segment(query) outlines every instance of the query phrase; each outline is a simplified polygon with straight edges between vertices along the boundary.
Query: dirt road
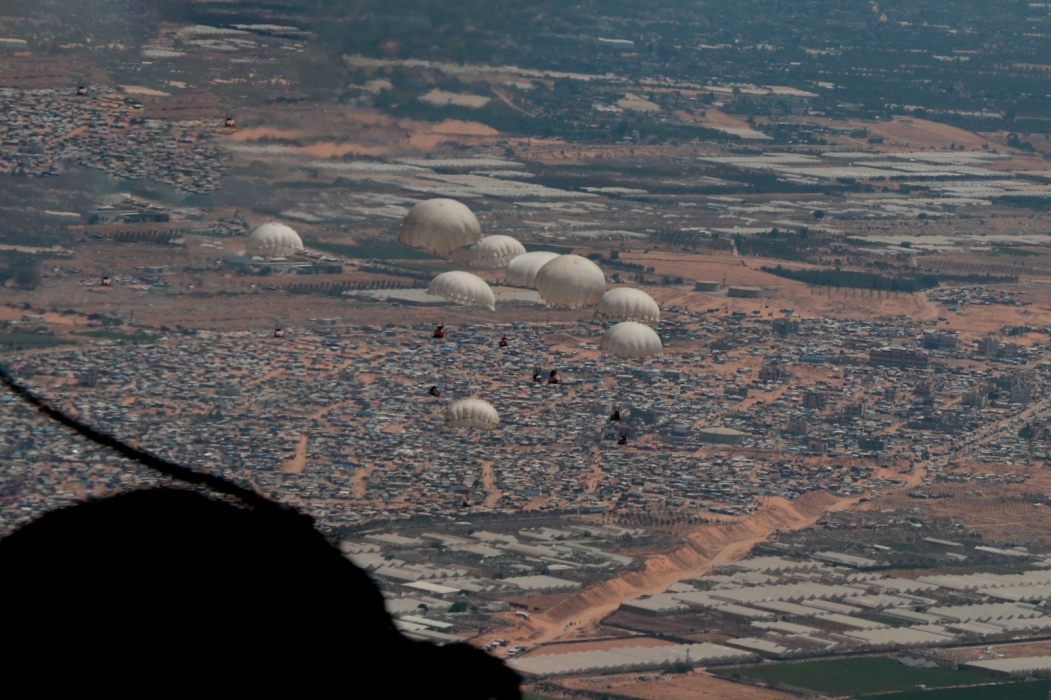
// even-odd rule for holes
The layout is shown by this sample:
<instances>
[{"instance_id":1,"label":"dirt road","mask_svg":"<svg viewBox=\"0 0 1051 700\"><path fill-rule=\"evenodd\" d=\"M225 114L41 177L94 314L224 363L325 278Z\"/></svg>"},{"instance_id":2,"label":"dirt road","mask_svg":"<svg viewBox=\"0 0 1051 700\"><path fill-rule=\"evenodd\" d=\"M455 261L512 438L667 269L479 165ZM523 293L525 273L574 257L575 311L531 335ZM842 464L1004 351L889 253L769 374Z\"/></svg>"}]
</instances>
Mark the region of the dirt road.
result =
<instances>
[{"instance_id":1,"label":"dirt road","mask_svg":"<svg viewBox=\"0 0 1051 700\"><path fill-rule=\"evenodd\" d=\"M796 530L812 525L825 511L844 509L856 503L857 497L839 499L825 492L813 492L791 502L778 498L771 498L754 514L736 523L700 526L686 535L684 545L672 552L647 558L642 571L625 571L613 578L588 587L547 611L522 620L511 630L501 630L498 635L517 643L533 646L558 640L579 637L581 632L593 626L618 608L621 603L643 595L660 593L675 582L704 575L715 565L741 559L758 543L780 530Z\"/></svg>"}]
</instances>

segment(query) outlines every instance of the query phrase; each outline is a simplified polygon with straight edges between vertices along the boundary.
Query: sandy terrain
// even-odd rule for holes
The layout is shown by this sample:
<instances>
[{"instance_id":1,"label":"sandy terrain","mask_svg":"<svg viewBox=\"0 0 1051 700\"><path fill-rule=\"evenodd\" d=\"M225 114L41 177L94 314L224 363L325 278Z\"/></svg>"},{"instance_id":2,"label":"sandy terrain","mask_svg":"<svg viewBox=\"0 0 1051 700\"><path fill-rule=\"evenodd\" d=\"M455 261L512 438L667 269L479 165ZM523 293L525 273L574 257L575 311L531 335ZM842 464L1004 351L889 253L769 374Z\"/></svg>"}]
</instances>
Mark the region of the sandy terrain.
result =
<instances>
[{"instance_id":1,"label":"sandy terrain","mask_svg":"<svg viewBox=\"0 0 1051 700\"><path fill-rule=\"evenodd\" d=\"M481 505L488 507L493 507L498 504L502 496L502 492L496 488L496 475L494 470L492 461L484 461L482 464L482 487L486 495Z\"/></svg>"},{"instance_id":2,"label":"sandy terrain","mask_svg":"<svg viewBox=\"0 0 1051 700\"><path fill-rule=\"evenodd\" d=\"M969 150L980 150L986 140L977 134L944 124L930 121L915 117L897 116L891 122L867 123L870 132L875 135L884 136L888 141L905 143L910 148L924 147L942 150L955 143L958 148L962 145Z\"/></svg>"},{"instance_id":3,"label":"sandy terrain","mask_svg":"<svg viewBox=\"0 0 1051 700\"><path fill-rule=\"evenodd\" d=\"M693 114L683 111L678 111L674 114L682 119L688 121L692 121L712 129L752 129L752 126L743 119L727 114L715 108L708 108L703 115L699 113Z\"/></svg>"},{"instance_id":4,"label":"sandy terrain","mask_svg":"<svg viewBox=\"0 0 1051 700\"><path fill-rule=\"evenodd\" d=\"M297 444L295 456L291 459L286 461L282 466L281 471L286 473L301 474L306 465L308 442L308 436L304 433L300 438Z\"/></svg>"},{"instance_id":5,"label":"sandy terrain","mask_svg":"<svg viewBox=\"0 0 1051 700\"><path fill-rule=\"evenodd\" d=\"M697 527L685 535L686 544L670 553L653 556L646 560L642 571L624 571L615 578L590 586L547 611L536 614L527 620L518 619L515 629L502 631L499 636L532 646L588 635L600 620L615 610L622 602L644 595L662 592L673 582L702 575L716 564L740 559L756 544L778 530L802 528L813 524L825 510L835 507L845 507L856 502L857 498L838 500L825 492L812 492L793 502L778 498L769 498L755 514L738 522L721 525Z\"/></svg>"},{"instance_id":6,"label":"sandy terrain","mask_svg":"<svg viewBox=\"0 0 1051 700\"><path fill-rule=\"evenodd\" d=\"M522 654L520 657L579 652L588 651L603 651L626 647L651 647L674 646L675 642L668 641L652 637L634 636L628 636L623 638L613 639L595 640L547 645Z\"/></svg>"},{"instance_id":7,"label":"sandy terrain","mask_svg":"<svg viewBox=\"0 0 1051 700\"><path fill-rule=\"evenodd\" d=\"M473 136L496 136L500 133L489 126L476 122L449 119L439 123L431 127L432 133L445 134L451 134Z\"/></svg>"},{"instance_id":8,"label":"sandy terrain","mask_svg":"<svg viewBox=\"0 0 1051 700\"><path fill-rule=\"evenodd\" d=\"M891 122L880 122L856 120L837 121L826 119L806 118L806 122L840 128L846 126L867 128L871 135L884 137L884 144L870 145L865 138L843 139L855 142L866 149L873 149L884 152L898 151L907 149L916 150L926 148L938 150L947 150L954 142L957 147L963 146L965 150L981 150L982 145L988 143L987 139L978 134L944 124L910 116L895 116Z\"/></svg>"},{"instance_id":9,"label":"sandy terrain","mask_svg":"<svg viewBox=\"0 0 1051 700\"><path fill-rule=\"evenodd\" d=\"M287 109L273 107L264 111L244 110L238 114L239 125L237 129L222 132L222 139L231 146L235 155L244 154L247 161L261 157L269 160L287 158L327 158L348 155L391 157L422 156L448 141L485 145L488 140L499 136L499 132L481 123L450 119L436 124L408 119L396 119L367 110L348 107L316 106L310 109ZM253 151L245 152L238 147L255 147Z\"/></svg>"}]
</instances>

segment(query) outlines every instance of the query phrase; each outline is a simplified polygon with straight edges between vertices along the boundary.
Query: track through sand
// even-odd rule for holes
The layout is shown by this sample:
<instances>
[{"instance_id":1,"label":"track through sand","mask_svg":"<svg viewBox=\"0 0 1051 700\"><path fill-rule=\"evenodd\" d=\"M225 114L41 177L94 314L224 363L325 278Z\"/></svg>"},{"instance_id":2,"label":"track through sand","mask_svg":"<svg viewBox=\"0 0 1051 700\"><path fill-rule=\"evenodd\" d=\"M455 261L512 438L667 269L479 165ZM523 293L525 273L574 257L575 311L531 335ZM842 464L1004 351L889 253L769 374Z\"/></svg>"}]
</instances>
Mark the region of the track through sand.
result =
<instances>
[{"instance_id":1,"label":"track through sand","mask_svg":"<svg viewBox=\"0 0 1051 700\"><path fill-rule=\"evenodd\" d=\"M285 473L301 474L305 468L307 459L309 438L309 433L303 433L298 441L295 455L290 459L283 463L281 471ZM352 401L344 401L319 409L310 415L311 420L323 421L324 415L330 411L338 409L348 405Z\"/></svg>"},{"instance_id":2,"label":"track through sand","mask_svg":"<svg viewBox=\"0 0 1051 700\"><path fill-rule=\"evenodd\" d=\"M294 457L284 462L281 468L281 472L288 473L301 474L305 468L307 455L308 443L309 439L307 434L305 433L300 436Z\"/></svg>"},{"instance_id":3,"label":"track through sand","mask_svg":"<svg viewBox=\"0 0 1051 700\"><path fill-rule=\"evenodd\" d=\"M496 507L499 503L503 493L497 487L497 480L492 461L483 461L482 486L486 494L482 505L486 507Z\"/></svg>"},{"instance_id":4,"label":"track through sand","mask_svg":"<svg viewBox=\"0 0 1051 700\"><path fill-rule=\"evenodd\" d=\"M777 497L771 498L753 515L734 523L700 526L686 535L686 543L674 551L647 558L642 571L625 571L613 578L591 586L544 612L522 620L511 630L502 630L498 636L533 646L577 635L579 630L594 625L618 608L621 603L638 597L662 592L675 582L704 575L715 565L741 559L755 546L779 530L795 530L810 526L826 511L844 509L855 504L859 497L837 498L825 492L812 492L792 502Z\"/></svg>"}]
</instances>

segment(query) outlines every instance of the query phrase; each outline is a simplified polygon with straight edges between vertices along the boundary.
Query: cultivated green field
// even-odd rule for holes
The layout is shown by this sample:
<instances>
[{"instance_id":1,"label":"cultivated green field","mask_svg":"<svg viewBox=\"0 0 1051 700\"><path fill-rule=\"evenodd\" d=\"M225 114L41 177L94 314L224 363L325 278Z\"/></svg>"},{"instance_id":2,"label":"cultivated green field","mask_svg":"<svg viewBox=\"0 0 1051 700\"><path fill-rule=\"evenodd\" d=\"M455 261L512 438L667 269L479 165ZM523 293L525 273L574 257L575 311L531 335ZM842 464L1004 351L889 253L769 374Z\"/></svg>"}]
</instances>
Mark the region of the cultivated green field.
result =
<instances>
[{"instance_id":1,"label":"cultivated green field","mask_svg":"<svg viewBox=\"0 0 1051 700\"><path fill-rule=\"evenodd\" d=\"M961 688L952 688L936 690L916 690L892 694L873 696L871 700L1045 700L1051 690L1051 681L1047 680L1004 683L992 686Z\"/></svg>"},{"instance_id":2,"label":"cultivated green field","mask_svg":"<svg viewBox=\"0 0 1051 700\"><path fill-rule=\"evenodd\" d=\"M527 252L541 252L539 251L553 252L560 255L564 255L571 254L575 250L571 247L540 244L526 244L524 246Z\"/></svg>"},{"instance_id":3,"label":"cultivated green field","mask_svg":"<svg viewBox=\"0 0 1051 700\"><path fill-rule=\"evenodd\" d=\"M117 331L103 330L96 330L79 333L78 335L93 338L115 340L123 342L139 343L146 342L154 342L158 337L150 334L130 334Z\"/></svg>"},{"instance_id":4,"label":"cultivated green field","mask_svg":"<svg viewBox=\"0 0 1051 700\"><path fill-rule=\"evenodd\" d=\"M835 696L848 696L913 690L922 685L931 688L985 684L996 682L987 675L947 668L917 669L908 667L891 658L873 657L784 664L772 664L734 669L736 674L766 682L813 690Z\"/></svg>"},{"instance_id":5,"label":"cultivated green field","mask_svg":"<svg viewBox=\"0 0 1051 700\"><path fill-rule=\"evenodd\" d=\"M1010 247L999 247L994 250L1000 254L1024 257L1039 256L1044 255L1044 253L1030 250Z\"/></svg>"},{"instance_id":6,"label":"cultivated green field","mask_svg":"<svg viewBox=\"0 0 1051 700\"><path fill-rule=\"evenodd\" d=\"M6 333L0 332L0 346L7 348L14 348L18 347L31 348L35 348L61 344L65 342L50 335L31 333Z\"/></svg>"}]
</instances>

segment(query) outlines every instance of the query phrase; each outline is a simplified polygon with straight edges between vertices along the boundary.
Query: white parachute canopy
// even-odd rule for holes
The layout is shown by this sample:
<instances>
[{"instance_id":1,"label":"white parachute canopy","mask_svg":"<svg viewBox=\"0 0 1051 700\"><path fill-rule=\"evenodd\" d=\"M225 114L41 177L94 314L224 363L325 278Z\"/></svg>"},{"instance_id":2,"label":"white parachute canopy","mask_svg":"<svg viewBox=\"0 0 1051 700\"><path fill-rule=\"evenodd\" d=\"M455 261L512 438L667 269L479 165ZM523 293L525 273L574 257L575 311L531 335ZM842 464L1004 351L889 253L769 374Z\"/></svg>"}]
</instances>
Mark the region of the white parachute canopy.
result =
<instances>
[{"instance_id":1,"label":"white parachute canopy","mask_svg":"<svg viewBox=\"0 0 1051 700\"><path fill-rule=\"evenodd\" d=\"M635 321L643 323L655 323L659 321L659 307L656 301L648 294L638 289L630 287L617 287L606 292L597 306L595 312L595 318L614 321Z\"/></svg>"},{"instance_id":2,"label":"white parachute canopy","mask_svg":"<svg viewBox=\"0 0 1051 700\"><path fill-rule=\"evenodd\" d=\"M537 274L542 266L560 256L556 253L547 251L537 251L525 253L514 258L508 263L505 275L505 285L516 287L533 288Z\"/></svg>"},{"instance_id":3,"label":"white parachute canopy","mask_svg":"<svg viewBox=\"0 0 1051 700\"><path fill-rule=\"evenodd\" d=\"M495 297L488 283L476 275L462 271L450 271L438 275L428 286L427 294L439 296L463 305L484 307L495 311Z\"/></svg>"},{"instance_id":4,"label":"white parachute canopy","mask_svg":"<svg viewBox=\"0 0 1051 700\"><path fill-rule=\"evenodd\" d=\"M409 247L421 248L435 255L444 257L464 246L476 243L482 239L481 228L477 219L468 207L455 200L439 198L419 202L410 210L403 221L398 242Z\"/></svg>"},{"instance_id":5,"label":"white parachute canopy","mask_svg":"<svg viewBox=\"0 0 1051 700\"><path fill-rule=\"evenodd\" d=\"M515 257L525 254L525 248L518 240L512 237L503 235L496 235L483 238L470 249L468 257L468 266L493 269L506 267Z\"/></svg>"},{"instance_id":6,"label":"white parachute canopy","mask_svg":"<svg viewBox=\"0 0 1051 700\"><path fill-rule=\"evenodd\" d=\"M608 329L603 336L598 347L600 351L613 354L623 359L633 359L652 356L661 355L664 350L660 339L656 332L650 327L640 323L628 321L616 324Z\"/></svg>"},{"instance_id":7,"label":"white parachute canopy","mask_svg":"<svg viewBox=\"0 0 1051 700\"><path fill-rule=\"evenodd\" d=\"M597 265L586 258L576 255L562 255L550 261L540 268L535 279L535 287L539 294L550 306L575 308L593 306L600 301L605 291L605 276Z\"/></svg>"},{"instance_id":8,"label":"white parachute canopy","mask_svg":"<svg viewBox=\"0 0 1051 700\"><path fill-rule=\"evenodd\" d=\"M475 428L491 430L499 424L499 415L493 406L484 400L476 399L466 399L453 402L446 410L444 416L444 426L454 428Z\"/></svg>"},{"instance_id":9,"label":"white parachute canopy","mask_svg":"<svg viewBox=\"0 0 1051 700\"><path fill-rule=\"evenodd\" d=\"M303 243L297 232L288 226L277 222L269 222L255 229L248 238L246 244L246 254L255 257L288 257L303 249Z\"/></svg>"}]
</instances>

